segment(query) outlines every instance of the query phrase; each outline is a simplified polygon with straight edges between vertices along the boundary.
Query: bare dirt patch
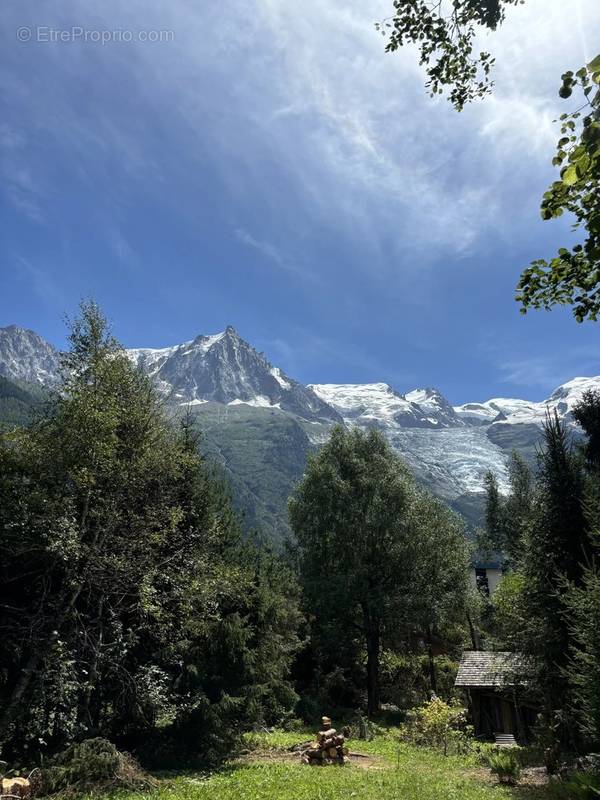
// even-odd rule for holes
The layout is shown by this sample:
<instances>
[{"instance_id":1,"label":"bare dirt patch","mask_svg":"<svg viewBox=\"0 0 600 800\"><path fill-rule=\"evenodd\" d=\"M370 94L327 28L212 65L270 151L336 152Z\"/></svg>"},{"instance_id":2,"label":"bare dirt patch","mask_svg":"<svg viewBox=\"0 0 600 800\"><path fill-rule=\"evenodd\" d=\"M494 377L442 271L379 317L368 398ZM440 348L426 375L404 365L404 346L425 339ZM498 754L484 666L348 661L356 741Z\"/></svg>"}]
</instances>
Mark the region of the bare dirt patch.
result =
<instances>
[{"instance_id":1,"label":"bare dirt patch","mask_svg":"<svg viewBox=\"0 0 600 800\"><path fill-rule=\"evenodd\" d=\"M548 776L544 767L530 767L522 770L521 775L519 779L518 786L523 786L534 787L545 786L549 780ZM468 770L465 773L481 782L495 785L498 781L488 768L482 767Z\"/></svg>"},{"instance_id":2,"label":"bare dirt patch","mask_svg":"<svg viewBox=\"0 0 600 800\"><path fill-rule=\"evenodd\" d=\"M272 763L301 764L302 753L296 750L276 749L257 749L244 754L237 759L238 763L261 763L265 764ZM345 758L345 763L363 769L385 769L386 764L383 758L379 756L363 754L352 751ZM336 765L330 765L331 768Z\"/></svg>"}]
</instances>

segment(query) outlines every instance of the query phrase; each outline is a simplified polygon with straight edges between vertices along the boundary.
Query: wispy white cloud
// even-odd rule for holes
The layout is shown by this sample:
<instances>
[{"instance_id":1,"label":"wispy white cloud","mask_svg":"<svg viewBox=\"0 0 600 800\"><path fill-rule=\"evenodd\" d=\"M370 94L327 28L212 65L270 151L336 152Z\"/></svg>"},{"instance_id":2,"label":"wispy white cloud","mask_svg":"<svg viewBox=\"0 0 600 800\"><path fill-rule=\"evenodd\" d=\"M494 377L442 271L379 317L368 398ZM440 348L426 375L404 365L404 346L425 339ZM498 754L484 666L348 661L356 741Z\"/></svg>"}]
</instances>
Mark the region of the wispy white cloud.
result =
<instances>
[{"instance_id":1,"label":"wispy white cloud","mask_svg":"<svg viewBox=\"0 0 600 800\"><path fill-rule=\"evenodd\" d=\"M24 133L17 130L5 123L0 126L0 177L3 188L6 195L15 207L33 221L43 223L44 215L42 211L43 190L39 180L35 178L24 156L27 148L27 139Z\"/></svg>"},{"instance_id":2,"label":"wispy white cloud","mask_svg":"<svg viewBox=\"0 0 600 800\"><path fill-rule=\"evenodd\" d=\"M234 232L237 239L245 245L259 253L263 259L279 268L296 276L301 276L304 281L313 282L317 282L317 277L305 267L299 265L291 262L286 256L282 254L281 250L271 242L258 240L249 232L241 228L236 228Z\"/></svg>"},{"instance_id":3,"label":"wispy white cloud","mask_svg":"<svg viewBox=\"0 0 600 800\"><path fill-rule=\"evenodd\" d=\"M21 127L10 134L21 141L32 124L69 158L80 179L95 187L99 165L117 163L121 181L103 187L103 200L119 222L119 207L128 188L162 195L186 191L183 213L191 213L204 198L194 184L210 162L233 205L245 206L246 218L235 216L240 240L286 271L306 261L315 229L346 243L357 255L349 270L388 280L427 281L430 270L443 269L443 255L466 256L493 229L525 230L551 169L548 165L556 132L551 120L561 111L555 89L561 71L586 59L584 37L600 34L595 0L577 0L578 26L565 25L565 0L532 0L509 11L505 27L484 41L497 57L495 95L457 115L443 99L429 99L423 88L424 77L413 50L387 55L372 23L391 12L391 0L366 4L360 0L305 0L301 4L280 0L233 0L225 6L174 0L167 6L157 0L107 0L102 4L54 0L44 6L44 23L133 28L171 28L176 36L171 44L59 45L30 44L26 57L45 59L54 75L51 98L15 70L2 86L21 113ZM8 168L6 190L24 212L44 214L43 175L33 177L22 168L32 151L24 149ZM7 29L29 22L40 25L39 4L27 0L8 9ZM276 243L265 229L264 219L280 233ZM247 210L254 203L261 225ZM137 113L126 113L132 103Z\"/></svg>"},{"instance_id":4,"label":"wispy white cloud","mask_svg":"<svg viewBox=\"0 0 600 800\"><path fill-rule=\"evenodd\" d=\"M534 357L519 359L511 359L499 364L501 378L505 383L530 389L541 389L548 393L561 384L575 376L594 376L600 374L600 361L596 353L584 350L579 352L555 357Z\"/></svg>"}]
</instances>

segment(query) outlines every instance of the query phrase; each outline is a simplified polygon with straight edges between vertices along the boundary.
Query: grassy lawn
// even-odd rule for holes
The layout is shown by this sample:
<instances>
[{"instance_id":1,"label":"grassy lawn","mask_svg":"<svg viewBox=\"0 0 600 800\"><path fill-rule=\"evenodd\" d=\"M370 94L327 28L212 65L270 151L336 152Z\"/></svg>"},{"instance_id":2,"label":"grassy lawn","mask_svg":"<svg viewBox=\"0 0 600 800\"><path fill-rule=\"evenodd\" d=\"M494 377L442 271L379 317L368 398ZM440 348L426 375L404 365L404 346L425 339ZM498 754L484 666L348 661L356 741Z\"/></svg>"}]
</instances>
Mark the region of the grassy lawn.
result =
<instances>
[{"instance_id":1,"label":"grassy lawn","mask_svg":"<svg viewBox=\"0 0 600 800\"><path fill-rule=\"evenodd\" d=\"M352 741L349 748L371 757L365 760L366 768L353 763L338 767L311 767L295 762L287 747L312 738L309 732L278 733L254 735L248 740L252 751L240 761L211 776L188 774L164 780L160 788L153 795L119 794L119 800L140 800L141 795L156 800L294 800L346 800L353 797L362 800L541 800L547 796L543 788L525 787L512 790L495 784L481 769L477 756L444 756L435 752L402 745L399 749L392 734L378 736L372 742Z\"/></svg>"}]
</instances>

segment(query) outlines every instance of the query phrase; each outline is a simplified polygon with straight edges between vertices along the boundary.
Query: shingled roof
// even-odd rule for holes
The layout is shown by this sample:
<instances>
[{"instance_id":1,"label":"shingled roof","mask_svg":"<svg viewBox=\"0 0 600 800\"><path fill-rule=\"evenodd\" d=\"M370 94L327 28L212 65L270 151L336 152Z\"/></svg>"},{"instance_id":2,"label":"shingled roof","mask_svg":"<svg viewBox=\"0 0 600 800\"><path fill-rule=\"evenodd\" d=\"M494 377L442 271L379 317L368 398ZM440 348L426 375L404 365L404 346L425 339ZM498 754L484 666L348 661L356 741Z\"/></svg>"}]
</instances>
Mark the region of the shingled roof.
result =
<instances>
[{"instance_id":1,"label":"shingled roof","mask_svg":"<svg viewBox=\"0 0 600 800\"><path fill-rule=\"evenodd\" d=\"M467 651L463 653L455 682L455 687L487 687L498 688L514 686L518 683L522 684L523 680L517 679L517 675L522 671L522 660L519 655L511 652L499 652Z\"/></svg>"}]
</instances>

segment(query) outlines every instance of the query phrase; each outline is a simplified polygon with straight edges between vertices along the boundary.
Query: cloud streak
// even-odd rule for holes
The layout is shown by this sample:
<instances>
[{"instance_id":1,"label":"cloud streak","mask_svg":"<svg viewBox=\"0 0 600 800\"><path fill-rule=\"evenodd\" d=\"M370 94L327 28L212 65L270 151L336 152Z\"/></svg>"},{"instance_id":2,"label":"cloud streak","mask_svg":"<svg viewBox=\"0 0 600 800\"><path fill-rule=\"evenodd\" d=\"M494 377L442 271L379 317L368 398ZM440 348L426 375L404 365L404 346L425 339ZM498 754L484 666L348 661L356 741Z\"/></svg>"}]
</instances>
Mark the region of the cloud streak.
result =
<instances>
[{"instance_id":1,"label":"cloud streak","mask_svg":"<svg viewBox=\"0 0 600 800\"><path fill-rule=\"evenodd\" d=\"M278 0L232 1L225 11L175 0L166 12L163 3L109 0L101 8L69 1L49 3L45 13L64 21L111 25L171 26L177 36L171 45L135 45L106 48L103 53L88 43L41 54L57 71L63 90L52 98L54 113L46 113L43 99L22 80L13 87L49 133L69 147L81 177L90 179L90 159L116 154L124 177L131 181L151 177L156 189L174 179L175 166L148 143L146 120L168 108L168 144L183 147L187 164L200 166L204 153L219 154L220 178L235 200L245 200L251 191L265 211L275 215L288 244L285 256L278 248L281 264L291 264L314 226L326 227L332 236L353 236L370 258L367 269L389 275L408 250L418 254L422 262L446 250L459 255L468 251L503 216L518 225L514 212L539 192L554 138L555 88L561 65L580 63L580 41L564 35L564 12L561 0L532 0L523 8L511 9L508 22L485 46L491 46L498 59L496 95L458 117L443 100L430 101L423 89L423 75L411 50L387 56L372 23L391 9L388 0L369 6L357 0L309 0L299 5ZM101 81L121 77L122 86L113 83L113 107L101 93L95 109L86 104L85 114L73 103L72 86L81 82L81 67L97 68ZM26 208L27 175L15 165L12 177L13 200ZM121 115L123 92L136 93L135 106L143 113L139 118ZM38 4L25 2L20 12L8 10L14 23L37 14ZM594 0L579 0L580 17L590 19ZM251 235L259 243L269 239L258 230ZM39 58L41 44L27 54ZM410 259L402 262L402 270L411 271ZM239 228L254 230L248 219ZM532 189L523 192L523 178Z\"/></svg>"},{"instance_id":2,"label":"cloud streak","mask_svg":"<svg viewBox=\"0 0 600 800\"><path fill-rule=\"evenodd\" d=\"M388 54L372 23L390 14L393 0L302 0L231 0L226 4L180 0L46 0L42 14L38 0L4 3L0 79L0 191L5 209L15 216L10 251L23 257L39 277L47 270L65 285L61 312L73 293L93 291L123 305L127 317L139 295L166 315L177 313L171 327L190 326L181 337L219 327L218 312L240 327L251 317L266 321L256 337L298 343L296 362L309 380L318 380L308 362L341 365L335 380L389 380L404 389L417 381L427 359L432 374L418 381L431 384L438 373L462 375L470 395L486 356L473 368L470 360L487 334L539 366L528 371L500 351L490 362L513 387L533 376L539 389L556 371L543 361L548 346L572 350L568 337L548 343L549 322L527 319L528 343L506 334L516 327L512 291L520 265L553 250L560 236L570 236L567 220L550 225L539 220L539 198L554 174L550 161L558 131L551 121L567 107L556 97L560 73L583 63L600 34L596 0L577 0L573 15L562 0L532 0L510 9L503 29L480 40L497 57L495 94L457 115L444 98L428 98L414 50ZM162 43L18 43L14 34L19 25L174 30L174 40ZM160 313L132 322L131 327L151 326L152 341L160 341ZM352 353L342 356L345 341Z\"/></svg>"}]
</instances>

